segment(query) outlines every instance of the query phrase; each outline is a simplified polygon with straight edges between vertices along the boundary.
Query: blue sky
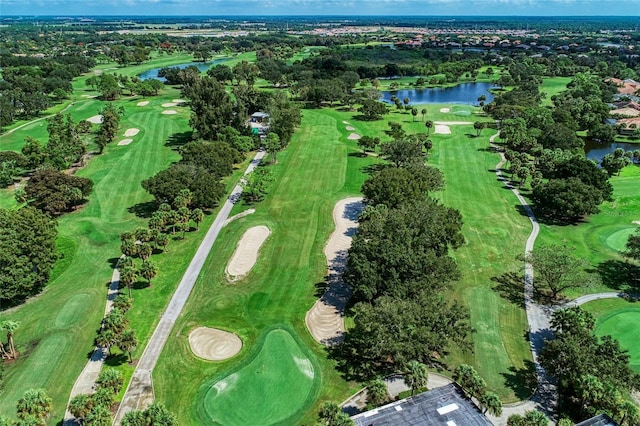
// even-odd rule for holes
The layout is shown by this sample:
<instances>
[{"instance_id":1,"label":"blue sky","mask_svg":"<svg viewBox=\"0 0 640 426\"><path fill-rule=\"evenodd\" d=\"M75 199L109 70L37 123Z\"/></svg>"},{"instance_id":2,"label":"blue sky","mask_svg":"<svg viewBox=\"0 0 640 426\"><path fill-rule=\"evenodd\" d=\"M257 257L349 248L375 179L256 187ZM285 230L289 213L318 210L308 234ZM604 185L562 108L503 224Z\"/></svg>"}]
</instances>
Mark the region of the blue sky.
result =
<instances>
[{"instance_id":1,"label":"blue sky","mask_svg":"<svg viewBox=\"0 0 640 426\"><path fill-rule=\"evenodd\" d=\"M640 16L640 0L0 0L0 16L13 15L209 15L411 15L490 15L513 16L560 16L564 15L597 16Z\"/></svg>"}]
</instances>

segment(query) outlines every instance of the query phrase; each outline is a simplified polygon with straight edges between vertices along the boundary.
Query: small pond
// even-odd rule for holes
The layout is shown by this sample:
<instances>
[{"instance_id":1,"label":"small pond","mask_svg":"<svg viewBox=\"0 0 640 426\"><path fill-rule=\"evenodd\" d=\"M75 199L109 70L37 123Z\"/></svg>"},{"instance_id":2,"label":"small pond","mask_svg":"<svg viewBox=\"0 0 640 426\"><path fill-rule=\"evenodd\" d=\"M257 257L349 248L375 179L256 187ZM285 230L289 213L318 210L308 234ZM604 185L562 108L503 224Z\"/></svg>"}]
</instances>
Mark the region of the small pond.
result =
<instances>
[{"instance_id":1,"label":"small pond","mask_svg":"<svg viewBox=\"0 0 640 426\"><path fill-rule=\"evenodd\" d=\"M495 98L489 89L498 87L490 83L463 83L452 87L442 88L406 89L391 92L387 91L381 92L383 101L389 103L393 103L390 97L395 96L401 100L408 97L411 104L455 104L478 105L477 99L482 95L486 96L485 104L490 102Z\"/></svg>"},{"instance_id":2,"label":"small pond","mask_svg":"<svg viewBox=\"0 0 640 426\"><path fill-rule=\"evenodd\" d=\"M595 161L600 162L603 157L608 154L613 152L615 149L620 148L624 149L626 151L634 151L640 149L640 144L628 143L620 142L608 144L604 144L595 142L590 140L586 140L584 148L585 152L587 158Z\"/></svg>"},{"instance_id":3,"label":"small pond","mask_svg":"<svg viewBox=\"0 0 640 426\"><path fill-rule=\"evenodd\" d=\"M207 62L193 62L174 65L167 66L167 68L178 68L182 69L186 68L190 66L194 66L198 68L201 72L209 69L210 67L226 61L229 59L227 58L223 58ZM157 79L161 81L165 81L165 79L158 77L158 73L160 69L165 67L159 67L148 70L142 73L137 76L140 80Z\"/></svg>"}]
</instances>

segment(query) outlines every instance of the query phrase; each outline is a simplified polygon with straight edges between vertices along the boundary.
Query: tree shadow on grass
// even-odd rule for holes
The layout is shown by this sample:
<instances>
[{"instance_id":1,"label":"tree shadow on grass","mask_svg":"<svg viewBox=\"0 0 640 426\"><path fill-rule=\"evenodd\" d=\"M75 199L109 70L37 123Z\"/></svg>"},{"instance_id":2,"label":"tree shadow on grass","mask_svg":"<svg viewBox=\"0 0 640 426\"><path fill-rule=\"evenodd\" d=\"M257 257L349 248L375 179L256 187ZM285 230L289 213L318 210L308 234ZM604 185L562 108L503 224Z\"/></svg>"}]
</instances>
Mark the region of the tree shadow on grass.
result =
<instances>
[{"instance_id":1,"label":"tree shadow on grass","mask_svg":"<svg viewBox=\"0 0 640 426\"><path fill-rule=\"evenodd\" d=\"M132 213L141 218L150 218L154 212L158 209L158 203L154 200L150 201L138 203L132 206L127 209L129 213Z\"/></svg>"},{"instance_id":2,"label":"tree shadow on grass","mask_svg":"<svg viewBox=\"0 0 640 426\"><path fill-rule=\"evenodd\" d=\"M108 356L105 360L105 365L112 367L115 367L128 363L128 358L126 354L122 353L117 353L119 354L112 354Z\"/></svg>"},{"instance_id":3,"label":"tree shadow on grass","mask_svg":"<svg viewBox=\"0 0 640 426\"><path fill-rule=\"evenodd\" d=\"M533 362L525 359L523 368L509 367L509 371L501 374L505 380L505 386L513 391L516 396L519 400L524 400L530 398L535 391L537 384L537 376L535 370L535 366Z\"/></svg>"},{"instance_id":4,"label":"tree shadow on grass","mask_svg":"<svg viewBox=\"0 0 640 426\"><path fill-rule=\"evenodd\" d=\"M108 263L109 263L111 269L113 269L117 268L118 262L120 261L120 257L113 257L108 259ZM106 285L108 285L111 283L109 282L110 283Z\"/></svg>"},{"instance_id":5,"label":"tree shadow on grass","mask_svg":"<svg viewBox=\"0 0 640 426\"><path fill-rule=\"evenodd\" d=\"M507 272L497 277L492 277L491 279L495 284L493 288L500 296L521 308L525 308L524 295L524 278L522 274L517 272Z\"/></svg>"},{"instance_id":6,"label":"tree shadow on grass","mask_svg":"<svg viewBox=\"0 0 640 426\"><path fill-rule=\"evenodd\" d=\"M178 149L180 147L193 140L193 133L190 131L185 131L187 132L175 133L169 136L165 145L174 149Z\"/></svg>"},{"instance_id":7,"label":"tree shadow on grass","mask_svg":"<svg viewBox=\"0 0 640 426\"><path fill-rule=\"evenodd\" d=\"M608 287L617 290L632 292L636 292L640 291L640 267L637 266L628 262L610 259L603 262L599 263L595 269L595 272L599 274L603 283Z\"/></svg>"},{"instance_id":8,"label":"tree shadow on grass","mask_svg":"<svg viewBox=\"0 0 640 426\"><path fill-rule=\"evenodd\" d=\"M361 168L362 171L367 174L372 174L374 173L382 170L389 166L388 164L380 163L376 163L374 164L370 164Z\"/></svg>"}]
</instances>

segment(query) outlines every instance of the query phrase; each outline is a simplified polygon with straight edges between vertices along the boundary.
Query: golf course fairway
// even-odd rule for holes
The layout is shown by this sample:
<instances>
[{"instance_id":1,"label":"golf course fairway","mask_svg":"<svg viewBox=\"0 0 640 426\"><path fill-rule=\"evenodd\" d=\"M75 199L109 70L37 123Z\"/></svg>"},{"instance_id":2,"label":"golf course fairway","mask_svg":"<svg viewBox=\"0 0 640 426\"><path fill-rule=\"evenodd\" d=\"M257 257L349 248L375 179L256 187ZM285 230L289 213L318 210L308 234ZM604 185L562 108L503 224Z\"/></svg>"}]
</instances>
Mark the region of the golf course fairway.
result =
<instances>
[{"instance_id":1,"label":"golf course fairway","mask_svg":"<svg viewBox=\"0 0 640 426\"><path fill-rule=\"evenodd\" d=\"M203 423L208 424L215 423L227 426L240 425L267 425L288 423L304 413L314 401L319 382L317 369L288 330L279 328L269 330L259 342L255 354L237 368L207 383L202 389L201 405L199 412Z\"/></svg>"}]
</instances>

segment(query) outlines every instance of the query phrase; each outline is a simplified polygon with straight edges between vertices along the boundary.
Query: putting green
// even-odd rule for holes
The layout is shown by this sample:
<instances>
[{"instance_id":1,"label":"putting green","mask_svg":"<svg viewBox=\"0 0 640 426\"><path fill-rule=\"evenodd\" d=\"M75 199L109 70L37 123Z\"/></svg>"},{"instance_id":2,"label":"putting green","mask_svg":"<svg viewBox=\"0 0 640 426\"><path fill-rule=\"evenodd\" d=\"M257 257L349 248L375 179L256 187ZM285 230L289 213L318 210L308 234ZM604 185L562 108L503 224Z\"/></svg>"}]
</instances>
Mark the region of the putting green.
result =
<instances>
[{"instance_id":1,"label":"putting green","mask_svg":"<svg viewBox=\"0 0 640 426\"><path fill-rule=\"evenodd\" d=\"M319 380L317 370L290 332L284 329L274 329L265 334L260 346L255 355L242 365L206 386L201 391L202 397L199 402L202 421L207 424L215 423L227 426L238 425L269 425L283 423L295 423L295 418L302 414L314 400Z\"/></svg>"},{"instance_id":2,"label":"putting green","mask_svg":"<svg viewBox=\"0 0 640 426\"><path fill-rule=\"evenodd\" d=\"M640 347L638 343L640 340L640 327L637 326L640 322L640 307L628 307L608 312L598 319L596 330L598 336L610 335L619 341L621 347L629 352L630 360L630 366L636 371L640 372Z\"/></svg>"},{"instance_id":3,"label":"putting green","mask_svg":"<svg viewBox=\"0 0 640 426\"><path fill-rule=\"evenodd\" d=\"M461 105L455 105L451 107L450 113L455 115L462 116L470 116L472 113L472 109L469 107Z\"/></svg>"},{"instance_id":4,"label":"putting green","mask_svg":"<svg viewBox=\"0 0 640 426\"><path fill-rule=\"evenodd\" d=\"M605 239L607 246L617 251L624 251L628 238L631 234L635 232L636 227L628 227L630 228L625 228L612 233Z\"/></svg>"}]
</instances>

